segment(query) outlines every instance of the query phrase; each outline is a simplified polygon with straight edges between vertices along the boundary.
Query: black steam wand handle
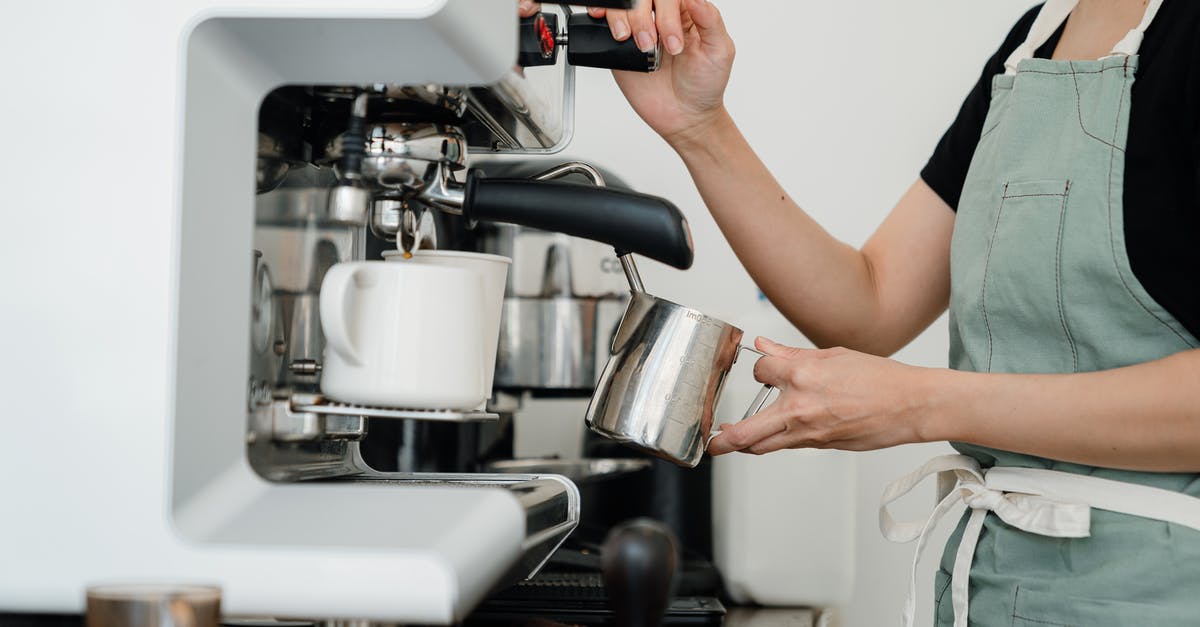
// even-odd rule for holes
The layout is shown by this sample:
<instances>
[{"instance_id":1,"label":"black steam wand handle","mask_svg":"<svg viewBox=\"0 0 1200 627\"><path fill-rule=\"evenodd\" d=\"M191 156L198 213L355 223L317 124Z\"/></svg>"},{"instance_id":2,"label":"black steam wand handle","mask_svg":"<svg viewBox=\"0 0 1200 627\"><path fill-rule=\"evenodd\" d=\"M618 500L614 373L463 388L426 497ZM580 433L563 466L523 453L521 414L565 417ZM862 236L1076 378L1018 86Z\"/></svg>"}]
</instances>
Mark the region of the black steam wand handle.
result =
<instances>
[{"instance_id":1,"label":"black steam wand handle","mask_svg":"<svg viewBox=\"0 0 1200 627\"><path fill-rule=\"evenodd\" d=\"M615 627L658 627L661 623L672 595L678 556L677 546L671 531L656 520L640 519L618 525L608 535L601 550L601 567L610 605L613 612Z\"/></svg>"},{"instance_id":2,"label":"black steam wand handle","mask_svg":"<svg viewBox=\"0 0 1200 627\"><path fill-rule=\"evenodd\" d=\"M471 170L468 175L463 197L462 212L467 220L508 223L561 233L605 243L614 247L619 256L634 253L654 259L679 269L690 268L695 257L688 223L680 210L667 200L654 196L616 189L557 182L542 182L525 179L489 179L477 170Z\"/></svg>"}]
</instances>

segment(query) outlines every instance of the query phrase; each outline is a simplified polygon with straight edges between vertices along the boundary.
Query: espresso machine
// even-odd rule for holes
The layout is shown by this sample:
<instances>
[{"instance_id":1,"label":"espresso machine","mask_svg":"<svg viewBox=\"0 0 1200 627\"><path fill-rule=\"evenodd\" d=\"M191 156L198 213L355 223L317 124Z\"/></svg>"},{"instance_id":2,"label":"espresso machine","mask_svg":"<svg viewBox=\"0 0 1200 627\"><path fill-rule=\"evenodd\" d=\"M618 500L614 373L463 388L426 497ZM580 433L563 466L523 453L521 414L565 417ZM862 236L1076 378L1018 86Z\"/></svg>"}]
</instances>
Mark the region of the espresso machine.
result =
<instances>
[{"instance_id":1,"label":"espresso machine","mask_svg":"<svg viewBox=\"0 0 1200 627\"><path fill-rule=\"evenodd\" d=\"M568 476L488 465L511 457L511 414L524 393L589 394L622 306L620 280L632 271L610 254L614 247L686 269L693 255L683 216L666 201L607 186L602 172L586 164L546 158L565 148L571 137L574 64L650 72L658 57L612 41L603 25L560 7L518 24L514 3L491 0L368 0L351 5L293 0L253 0L233 8L206 0L127 2L132 20L81 2L74 17L80 29L13 82L49 94L45 81L78 76L79 93L123 93L122 104L93 106L95 132L75 140L72 150L111 157L55 184L52 197L16 195L14 202L43 209L14 217L13 231L42 232L45 215L72 224L71 252L45 258L32 282L14 275L3 328L14 331L3 379L16 386L11 415L38 416L25 432L33 443L5 457L5 497L28 511L0 527L0 613L79 614L86 585L112 581L205 583L221 587L225 614L435 624L460 622L488 595L537 573L580 521L580 491ZM479 407L442 409L371 406L322 394L326 341L321 325L320 287L337 264L430 248L499 252L513 257L491 400ZM52 7L28 5L8 41L38 49L43 34L62 25ZM538 173L493 176L473 162L498 155L538 158ZM25 159L49 162L48 144L20 123L5 128ZM2 253L14 270L35 254L16 241Z\"/></svg>"}]
</instances>

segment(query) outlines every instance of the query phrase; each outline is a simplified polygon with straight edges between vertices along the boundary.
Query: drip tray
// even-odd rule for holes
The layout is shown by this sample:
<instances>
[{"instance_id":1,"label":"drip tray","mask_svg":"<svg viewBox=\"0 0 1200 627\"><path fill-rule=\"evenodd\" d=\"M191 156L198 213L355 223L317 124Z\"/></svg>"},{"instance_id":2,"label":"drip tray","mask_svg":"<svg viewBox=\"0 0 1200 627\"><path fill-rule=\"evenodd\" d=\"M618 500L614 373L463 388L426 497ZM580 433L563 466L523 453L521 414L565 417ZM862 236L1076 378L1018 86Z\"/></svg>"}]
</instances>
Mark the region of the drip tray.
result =
<instances>
[{"instance_id":1,"label":"drip tray","mask_svg":"<svg viewBox=\"0 0 1200 627\"><path fill-rule=\"evenodd\" d=\"M608 625L614 620L601 574L591 572L543 572L529 580L523 581L495 595L480 605L464 623L466 627L477 627L524 625L543 627L557 623L571 625ZM683 625L714 626L721 625L726 612L725 608L718 599L710 597L677 597L671 600L662 625Z\"/></svg>"},{"instance_id":2,"label":"drip tray","mask_svg":"<svg viewBox=\"0 0 1200 627\"><path fill-rule=\"evenodd\" d=\"M306 399L293 400L292 408L294 412L371 418L402 419L448 422L493 422L499 419L498 414L484 411L431 410L378 407L351 404L334 401L315 396L311 396Z\"/></svg>"}]
</instances>

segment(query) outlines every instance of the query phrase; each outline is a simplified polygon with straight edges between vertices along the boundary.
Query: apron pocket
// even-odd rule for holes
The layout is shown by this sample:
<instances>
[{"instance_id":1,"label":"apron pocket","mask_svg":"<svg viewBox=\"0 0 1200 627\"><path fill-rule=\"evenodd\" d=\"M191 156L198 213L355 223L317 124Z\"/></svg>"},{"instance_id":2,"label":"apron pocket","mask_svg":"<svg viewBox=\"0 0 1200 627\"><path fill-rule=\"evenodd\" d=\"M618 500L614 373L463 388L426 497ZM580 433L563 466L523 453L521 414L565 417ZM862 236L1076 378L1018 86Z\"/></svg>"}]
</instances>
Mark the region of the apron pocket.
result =
<instances>
[{"instance_id":1,"label":"apron pocket","mask_svg":"<svg viewBox=\"0 0 1200 627\"><path fill-rule=\"evenodd\" d=\"M1062 234L1068 209L1069 181L1062 179L1051 180L1015 181L1005 184L995 218L985 264L980 306L989 349L986 370L1000 372L1029 372L1031 362L1037 372L1075 372L1079 361L1068 329L1063 305L1061 283Z\"/></svg>"},{"instance_id":2,"label":"apron pocket","mask_svg":"<svg viewBox=\"0 0 1200 627\"><path fill-rule=\"evenodd\" d=\"M1196 615L1187 608L1174 608L1160 604L1142 603L1104 599L1093 599L1041 591L1018 586L1015 593L1011 625L1017 627L1111 627L1152 626L1172 627L1198 624Z\"/></svg>"}]
</instances>

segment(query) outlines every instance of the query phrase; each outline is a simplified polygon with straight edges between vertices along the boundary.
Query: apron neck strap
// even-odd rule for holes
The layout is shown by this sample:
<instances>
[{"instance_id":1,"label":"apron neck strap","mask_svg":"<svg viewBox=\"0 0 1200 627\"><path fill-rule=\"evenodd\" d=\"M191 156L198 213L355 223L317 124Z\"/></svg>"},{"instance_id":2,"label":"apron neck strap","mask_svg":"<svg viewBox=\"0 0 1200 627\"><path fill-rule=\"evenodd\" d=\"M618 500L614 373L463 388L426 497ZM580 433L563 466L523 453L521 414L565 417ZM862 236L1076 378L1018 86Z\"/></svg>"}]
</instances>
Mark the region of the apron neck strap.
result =
<instances>
[{"instance_id":1,"label":"apron neck strap","mask_svg":"<svg viewBox=\"0 0 1200 627\"><path fill-rule=\"evenodd\" d=\"M1047 0L1040 11L1025 41L1015 49L1005 62L1006 74L1016 74L1018 63L1034 56L1037 49L1046 43L1055 32L1066 20L1077 5L1079 0ZM1128 33L1113 49L1110 56L1132 56L1138 53L1145 34L1165 0L1149 0L1144 16L1139 25Z\"/></svg>"},{"instance_id":2,"label":"apron neck strap","mask_svg":"<svg viewBox=\"0 0 1200 627\"><path fill-rule=\"evenodd\" d=\"M1137 27L1129 32L1114 48L1111 55L1132 56L1138 53L1146 31L1152 23L1162 5L1164 0L1149 0L1143 19Z\"/></svg>"}]
</instances>

